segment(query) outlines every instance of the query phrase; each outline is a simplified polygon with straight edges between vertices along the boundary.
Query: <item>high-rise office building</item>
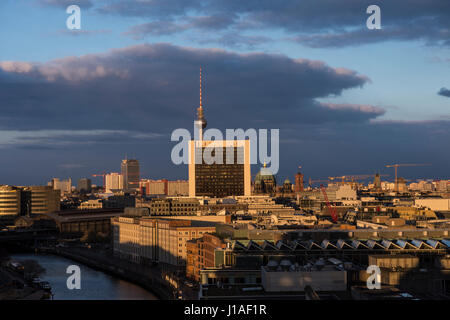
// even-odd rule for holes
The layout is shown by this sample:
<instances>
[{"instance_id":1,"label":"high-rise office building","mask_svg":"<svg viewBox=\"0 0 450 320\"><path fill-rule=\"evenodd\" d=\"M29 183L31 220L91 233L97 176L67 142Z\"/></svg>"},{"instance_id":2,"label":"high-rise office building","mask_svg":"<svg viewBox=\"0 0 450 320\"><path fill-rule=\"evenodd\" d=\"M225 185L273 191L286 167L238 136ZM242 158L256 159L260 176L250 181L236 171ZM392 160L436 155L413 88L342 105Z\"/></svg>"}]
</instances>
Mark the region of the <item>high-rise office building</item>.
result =
<instances>
[{"instance_id":1,"label":"high-rise office building","mask_svg":"<svg viewBox=\"0 0 450 320\"><path fill-rule=\"evenodd\" d=\"M48 186L52 186L54 190L60 190L61 195L68 194L70 194L72 190L72 182L71 178L65 179L67 180L62 180L58 178L53 178L49 183L48 181Z\"/></svg>"},{"instance_id":2,"label":"high-rise office building","mask_svg":"<svg viewBox=\"0 0 450 320\"><path fill-rule=\"evenodd\" d=\"M126 160L122 160L121 167L121 172L123 177L124 189L131 190L139 190L140 172L139 164L138 160L134 159L124 159Z\"/></svg>"},{"instance_id":3,"label":"high-rise office building","mask_svg":"<svg viewBox=\"0 0 450 320\"><path fill-rule=\"evenodd\" d=\"M203 140L203 129L205 129L207 123L203 112L202 99L201 68L200 70L200 105L197 111L198 118L194 122L195 127L198 132L198 140L192 140L189 144L189 196L194 197L198 196L221 197L247 195L251 195L250 149L250 140L219 140L209 141ZM205 155L212 156L208 160Z\"/></svg>"},{"instance_id":4,"label":"high-rise office building","mask_svg":"<svg viewBox=\"0 0 450 320\"><path fill-rule=\"evenodd\" d=\"M81 192L90 193L92 190L92 184L91 179L86 178L82 178L78 180L78 183L77 188L79 192Z\"/></svg>"},{"instance_id":5,"label":"high-rise office building","mask_svg":"<svg viewBox=\"0 0 450 320\"><path fill-rule=\"evenodd\" d=\"M124 188L124 178L122 174L116 173L110 173L105 176L105 192L108 193L112 193L116 191L123 190Z\"/></svg>"},{"instance_id":6,"label":"high-rise office building","mask_svg":"<svg viewBox=\"0 0 450 320\"><path fill-rule=\"evenodd\" d=\"M21 207L21 189L13 186L8 186L0 186L0 216L16 216L20 215L22 210Z\"/></svg>"},{"instance_id":7,"label":"high-rise office building","mask_svg":"<svg viewBox=\"0 0 450 320\"><path fill-rule=\"evenodd\" d=\"M55 190L50 186L31 186L24 189L31 192L31 210L30 210L32 214L36 214L49 213L60 210L60 194L59 190Z\"/></svg>"}]
</instances>

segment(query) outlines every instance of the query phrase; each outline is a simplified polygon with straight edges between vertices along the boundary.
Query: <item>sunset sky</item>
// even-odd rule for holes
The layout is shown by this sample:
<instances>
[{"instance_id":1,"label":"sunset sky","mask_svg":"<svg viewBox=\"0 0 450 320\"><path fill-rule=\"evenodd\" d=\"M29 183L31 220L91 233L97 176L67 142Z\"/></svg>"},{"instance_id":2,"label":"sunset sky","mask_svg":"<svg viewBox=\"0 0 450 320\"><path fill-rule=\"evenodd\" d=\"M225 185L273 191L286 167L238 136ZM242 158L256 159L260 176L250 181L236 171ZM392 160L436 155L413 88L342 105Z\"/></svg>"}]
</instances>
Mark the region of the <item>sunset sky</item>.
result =
<instances>
[{"instance_id":1,"label":"sunset sky","mask_svg":"<svg viewBox=\"0 0 450 320\"><path fill-rule=\"evenodd\" d=\"M187 179L187 166L176 166L170 162L170 152L175 143L170 141L171 132L179 127L192 130L198 101L199 66L204 69L204 109L209 128L251 128L280 129L280 170L277 175L279 181L293 177L299 164L307 178L318 179L333 175L370 174L377 172L393 175L393 170L383 167L391 163L432 163L429 167L399 168L399 175L408 178L449 178L450 142L450 0L371 1L361 0L127 0L2 0L0 6L0 184L24 185L44 184L53 177L78 179L95 173L120 171L120 160L126 156L140 159L142 177L151 178ZM81 6L81 30L68 30L66 7L72 4ZM368 30L366 7L376 3L381 9L381 30ZM254 165L252 174L256 173L261 165Z\"/></svg>"}]
</instances>

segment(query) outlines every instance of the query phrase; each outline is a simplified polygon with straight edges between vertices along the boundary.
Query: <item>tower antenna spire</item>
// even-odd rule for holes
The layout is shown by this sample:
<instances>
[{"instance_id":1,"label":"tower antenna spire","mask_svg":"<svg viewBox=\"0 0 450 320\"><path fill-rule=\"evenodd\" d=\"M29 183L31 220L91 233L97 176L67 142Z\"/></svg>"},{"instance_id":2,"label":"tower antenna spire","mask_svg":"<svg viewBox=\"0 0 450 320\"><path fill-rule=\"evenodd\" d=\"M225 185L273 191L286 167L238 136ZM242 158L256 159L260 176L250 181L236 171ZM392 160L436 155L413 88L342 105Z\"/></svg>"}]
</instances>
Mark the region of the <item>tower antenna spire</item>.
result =
<instances>
[{"instance_id":1,"label":"tower antenna spire","mask_svg":"<svg viewBox=\"0 0 450 320\"><path fill-rule=\"evenodd\" d=\"M200 65L200 89L199 87L200 91L199 91L200 93L199 97L200 99L200 108L202 108L202 68Z\"/></svg>"},{"instance_id":2,"label":"tower antenna spire","mask_svg":"<svg viewBox=\"0 0 450 320\"><path fill-rule=\"evenodd\" d=\"M200 96L199 94L200 103L198 108L197 109L197 119L194 123L197 128L198 128L199 132L199 140L202 140L203 132L207 124L206 120L204 117L204 113L202 103L202 68L200 65L200 72L199 77L200 83L199 90Z\"/></svg>"}]
</instances>

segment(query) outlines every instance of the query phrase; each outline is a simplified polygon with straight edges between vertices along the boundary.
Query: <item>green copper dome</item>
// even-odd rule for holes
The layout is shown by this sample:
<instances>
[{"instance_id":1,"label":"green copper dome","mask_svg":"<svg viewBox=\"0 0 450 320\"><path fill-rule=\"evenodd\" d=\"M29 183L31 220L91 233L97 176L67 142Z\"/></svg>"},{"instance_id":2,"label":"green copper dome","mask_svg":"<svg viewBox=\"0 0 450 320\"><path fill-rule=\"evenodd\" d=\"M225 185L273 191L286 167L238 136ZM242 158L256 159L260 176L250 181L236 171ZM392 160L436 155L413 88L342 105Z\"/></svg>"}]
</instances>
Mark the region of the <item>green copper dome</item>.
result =
<instances>
[{"instance_id":1,"label":"green copper dome","mask_svg":"<svg viewBox=\"0 0 450 320\"><path fill-rule=\"evenodd\" d=\"M255 179L255 183L257 183L259 184L264 181L272 181L276 184L276 180L270 169L266 168L266 164L265 163L262 169L256 174Z\"/></svg>"}]
</instances>

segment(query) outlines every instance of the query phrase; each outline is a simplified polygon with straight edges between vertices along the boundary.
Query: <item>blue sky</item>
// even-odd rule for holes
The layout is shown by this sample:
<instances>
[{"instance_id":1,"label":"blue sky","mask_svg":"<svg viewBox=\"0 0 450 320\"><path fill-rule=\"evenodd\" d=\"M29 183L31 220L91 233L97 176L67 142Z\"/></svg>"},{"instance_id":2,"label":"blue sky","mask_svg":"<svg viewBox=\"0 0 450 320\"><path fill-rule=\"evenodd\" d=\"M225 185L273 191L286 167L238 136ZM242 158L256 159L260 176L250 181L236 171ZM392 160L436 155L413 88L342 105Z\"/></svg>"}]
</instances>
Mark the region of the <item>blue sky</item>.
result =
<instances>
[{"instance_id":1,"label":"blue sky","mask_svg":"<svg viewBox=\"0 0 450 320\"><path fill-rule=\"evenodd\" d=\"M364 30L367 14L352 0L341 1L342 8L337 8L329 1L303 1L298 16L283 9L287 5L295 5L295 1L261 2L248 7L236 1L229 1L230 5L211 0L191 0L183 2L187 8L180 9L182 1L88 0L81 1L51 0L8 0L0 2L0 62L28 63L34 65L50 65L52 60L89 55L102 56L113 50L164 43L181 49L206 50L217 48L229 53L241 55L243 68L247 68L244 56L248 53L263 53L269 56L275 54L291 59L304 59L322 62L332 68L345 68L369 79L360 85L353 83L331 88L311 97L295 96L296 87L301 92L302 82L286 89L291 91L279 100L290 110L295 107L294 101L303 101L298 107L308 104L359 105L371 106L384 111L351 122L356 126L350 129L345 120L341 130L373 130L373 122L385 125L386 120L410 123L417 131L426 130L431 135L438 132L445 141L448 125L450 118L450 98L436 93L443 87L450 88L450 49L449 40L450 8L445 1L411 1L418 7L404 10L409 1L397 1L396 5L383 1L378 1L381 8L382 27L387 37L374 36L379 30ZM30 168L30 173L20 177L10 172L0 172L6 179L0 182L13 184L40 183L56 175L87 176L96 170L117 171L121 153L134 153L155 170L144 170L153 178L166 177L187 177L183 168L165 168L163 158L153 157L124 140L112 146L94 142L87 144L82 154L68 150L39 148L42 141L11 152L26 158L36 156L50 165L38 174ZM373 163L369 160L336 162L332 166L321 160L323 166L330 169L319 168L314 157L304 160L302 155L286 151L284 164L279 173L280 177L293 176L297 162L310 162L309 174L314 177L331 175L367 173L380 170L385 162L410 162L412 149L433 148L429 145L417 147L418 139L401 143L402 155L384 157ZM34 98L40 93L29 93L28 105L24 107L23 96L12 97L5 94L0 106L18 109L16 116L8 114L8 123L0 123L3 134L3 148L14 148L12 141L21 135L16 131L62 129L52 127L48 120L52 113L48 110L47 119L30 118L28 122L19 118L27 110L37 110L53 103L57 114L64 108L57 103L65 104L64 94ZM136 109L137 116L150 114L166 126L149 128L150 132L165 135L164 131L171 122L171 111L149 106L148 109ZM66 29L67 3L81 5L82 34ZM19 83L21 90L34 90L23 83L36 80L32 75L3 67L3 76L7 84ZM85 121L87 130L113 130L102 122L117 120L109 116L102 120L98 105L92 105L94 115L98 121L90 123L85 116L72 115L72 120ZM330 114L312 114L315 123L301 127L309 133L319 130L339 131L340 121L320 123L317 118L327 118ZM433 168L419 169L417 176L448 177L447 170L438 163ZM216 91L206 79L206 116L213 119L220 113L214 109L213 93L208 98L208 90ZM323 140L303 142L302 146L322 159L328 156L315 149L321 144L328 145L330 141L324 135ZM199 52L200 60L205 57L207 79L212 76L221 84L220 74L209 74L215 69L208 52ZM324 42L316 42L323 36L339 37L343 34L347 39L337 46ZM131 132L147 130L130 119L120 128ZM269 111L258 114L257 102L248 98L249 117L253 117L250 110L254 110L258 117L270 116ZM430 157L448 159L448 152L436 147ZM93 147L105 150L114 149L113 155L100 156L91 152ZM294 128L294 123L279 122L281 134ZM195 102L181 96L194 116ZM61 171L61 165L78 161L83 162L81 167L67 166ZM139 34L129 32L145 24L152 24ZM164 28L156 30L155 25L173 27L178 31L169 32ZM311 37L315 42L295 41L295 37ZM125 105L132 96L130 91L121 96ZM107 94L116 84L102 88L101 94ZM438 121L437 128L432 128L425 121ZM352 32L357 29L365 35L363 40ZM155 96L145 96L164 102L155 90ZM73 89L77 94L86 95L84 89ZM342 158L348 157L346 147L342 147ZM428 136L422 139L425 145L434 138ZM247 122L236 125L251 127L251 118ZM199 69L187 60L186 67ZM68 123L67 128L73 130L81 129ZM363 141L358 141L361 151L366 147ZM414 22L425 27L414 30ZM214 17L203 24L200 18ZM407 127L400 135L415 129ZM387 149L397 150L399 146L391 145ZM55 121L65 122L61 114ZM177 68L166 70L176 74ZM52 80L37 80L41 84ZM106 99L98 104L109 104ZM153 63L159 63L157 54ZM417 151L413 155L420 161ZM190 129L190 119L185 126ZM272 11L279 16L271 16Z\"/></svg>"}]
</instances>

